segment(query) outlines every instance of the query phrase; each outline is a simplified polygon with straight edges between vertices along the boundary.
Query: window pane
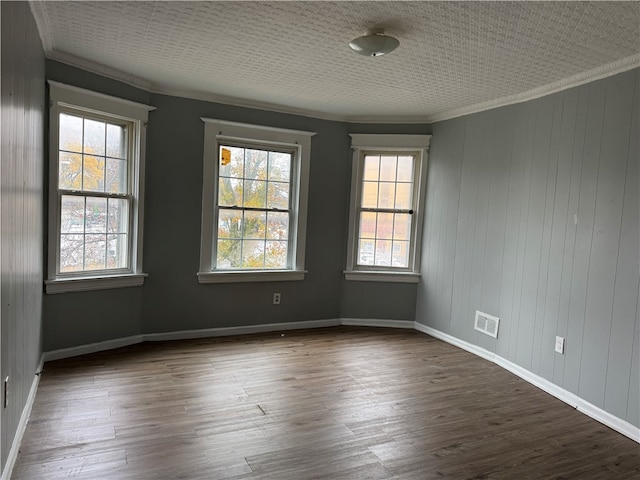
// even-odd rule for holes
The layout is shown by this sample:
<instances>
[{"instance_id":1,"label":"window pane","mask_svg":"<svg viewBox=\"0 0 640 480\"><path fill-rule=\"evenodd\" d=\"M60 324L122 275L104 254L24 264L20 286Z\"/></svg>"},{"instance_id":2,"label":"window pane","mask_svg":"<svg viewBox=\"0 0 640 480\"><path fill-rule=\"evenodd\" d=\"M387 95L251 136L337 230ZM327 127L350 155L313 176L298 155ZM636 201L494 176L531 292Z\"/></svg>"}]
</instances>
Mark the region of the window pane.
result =
<instances>
[{"instance_id":1,"label":"window pane","mask_svg":"<svg viewBox=\"0 0 640 480\"><path fill-rule=\"evenodd\" d=\"M244 211L244 225L243 238L248 239L264 239L266 234L266 212Z\"/></svg>"},{"instance_id":2,"label":"window pane","mask_svg":"<svg viewBox=\"0 0 640 480\"><path fill-rule=\"evenodd\" d=\"M235 179L224 177L219 178L218 203L221 206L243 206L243 181L240 179Z\"/></svg>"},{"instance_id":3,"label":"window pane","mask_svg":"<svg viewBox=\"0 0 640 480\"><path fill-rule=\"evenodd\" d=\"M102 235L91 234L85 236L85 249L84 270L95 270L104 269L106 266L106 235L102 234Z\"/></svg>"},{"instance_id":4,"label":"window pane","mask_svg":"<svg viewBox=\"0 0 640 480\"><path fill-rule=\"evenodd\" d=\"M60 272L64 273L82 271L83 269L84 247L84 235L80 234L62 234L60 238L60 259L59 257Z\"/></svg>"},{"instance_id":5,"label":"window pane","mask_svg":"<svg viewBox=\"0 0 640 480\"><path fill-rule=\"evenodd\" d=\"M223 145L224 146L220 146L219 158L220 160L219 164L220 168L219 175L226 177L242 178L244 170L244 149L242 148ZM223 150L230 151L230 159L227 163L223 156Z\"/></svg>"},{"instance_id":6,"label":"window pane","mask_svg":"<svg viewBox=\"0 0 640 480\"><path fill-rule=\"evenodd\" d=\"M225 238L238 239L242 238L242 211L226 210L220 209L218 221L218 238Z\"/></svg>"},{"instance_id":7,"label":"window pane","mask_svg":"<svg viewBox=\"0 0 640 480\"><path fill-rule=\"evenodd\" d=\"M127 164L125 160L110 158L106 158L106 179L107 183L106 187L106 191L110 193L119 193L123 194L127 193Z\"/></svg>"},{"instance_id":8,"label":"window pane","mask_svg":"<svg viewBox=\"0 0 640 480\"><path fill-rule=\"evenodd\" d=\"M83 182L82 189L88 191L93 191L104 192L105 166L105 159L101 157L89 156L85 155L83 165Z\"/></svg>"},{"instance_id":9,"label":"window pane","mask_svg":"<svg viewBox=\"0 0 640 480\"><path fill-rule=\"evenodd\" d=\"M393 237L393 221L394 213L377 213L376 238L379 239L387 239L391 240Z\"/></svg>"},{"instance_id":10,"label":"window pane","mask_svg":"<svg viewBox=\"0 0 640 480\"><path fill-rule=\"evenodd\" d=\"M265 268L287 268L287 253L288 245L286 241L266 241L265 260Z\"/></svg>"},{"instance_id":11,"label":"window pane","mask_svg":"<svg viewBox=\"0 0 640 480\"><path fill-rule=\"evenodd\" d=\"M285 210L289 208L289 183L279 182L268 182L267 203L267 208L276 208Z\"/></svg>"},{"instance_id":12,"label":"window pane","mask_svg":"<svg viewBox=\"0 0 640 480\"><path fill-rule=\"evenodd\" d=\"M107 199L105 198L86 197L85 222L86 222L85 231L88 233L106 233L107 219Z\"/></svg>"},{"instance_id":13,"label":"window pane","mask_svg":"<svg viewBox=\"0 0 640 480\"><path fill-rule=\"evenodd\" d=\"M126 128L119 125L107 124L107 141L106 148L107 146L106 154L107 156L121 159L126 159Z\"/></svg>"},{"instance_id":14,"label":"window pane","mask_svg":"<svg viewBox=\"0 0 640 480\"><path fill-rule=\"evenodd\" d=\"M395 199L395 183L380 183L379 190L378 208L390 209L394 209Z\"/></svg>"},{"instance_id":15,"label":"window pane","mask_svg":"<svg viewBox=\"0 0 640 480\"><path fill-rule=\"evenodd\" d=\"M376 208L378 205L378 183L365 181L363 185L362 203L362 207L367 208Z\"/></svg>"},{"instance_id":16,"label":"window pane","mask_svg":"<svg viewBox=\"0 0 640 480\"><path fill-rule=\"evenodd\" d=\"M260 269L264 268L264 259L265 241L261 240L243 240L242 244L242 268L256 268Z\"/></svg>"},{"instance_id":17,"label":"window pane","mask_svg":"<svg viewBox=\"0 0 640 480\"><path fill-rule=\"evenodd\" d=\"M396 176L397 156L380 156L380 181L385 181L396 182Z\"/></svg>"},{"instance_id":18,"label":"window pane","mask_svg":"<svg viewBox=\"0 0 640 480\"><path fill-rule=\"evenodd\" d=\"M413 156L398 156L397 182L413 182L413 166L414 160Z\"/></svg>"},{"instance_id":19,"label":"window pane","mask_svg":"<svg viewBox=\"0 0 640 480\"><path fill-rule=\"evenodd\" d=\"M290 179L291 159L291 154L279 152L269 152L269 164L268 179L274 181L283 181L288 183Z\"/></svg>"},{"instance_id":20,"label":"window pane","mask_svg":"<svg viewBox=\"0 0 640 480\"><path fill-rule=\"evenodd\" d=\"M62 113L59 117L59 149L69 151L81 153L83 144L82 138L83 126L83 122L82 118Z\"/></svg>"},{"instance_id":21,"label":"window pane","mask_svg":"<svg viewBox=\"0 0 640 480\"><path fill-rule=\"evenodd\" d=\"M59 157L59 188L70 190L80 190L82 187L82 155L78 154L73 154L64 152L60 152Z\"/></svg>"},{"instance_id":22,"label":"window pane","mask_svg":"<svg viewBox=\"0 0 640 480\"><path fill-rule=\"evenodd\" d=\"M62 196L61 201L61 233L65 234L70 233L84 233L84 212L85 208L84 203L84 197L70 196Z\"/></svg>"},{"instance_id":23,"label":"window pane","mask_svg":"<svg viewBox=\"0 0 640 480\"><path fill-rule=\"evenodd\" d=\"M267 212L267 227L266 238L276 240L287 240L289 232L289 214L284 212Z\"/></svg>"},{"instance_id":24,"label":"window pane","mask_svg":"<svg viewBox=\"0 0 640 480\"><path fill-rule=\"evenodd\" d=\"M411 223L412 215L406 214L394 214L394 232L393 236L394 240L410 240Z\"/></svg>"},{"instance_id":25,"label":"window pane","mask_svg":"<svg viewBox=\"0 0 640 480\"><path fill-rule=\"evenodd\" d=\"M377 240L375 246L375 265L380 266L390 266L391 264L392 242L389 240Z\"/></svg>"},{"instance_id":26,"label":"window pane","mask_svg":"<svg viewBox=\"0 0 640 480\"><path fill-rule=\"evenodd\" d=\"M246 149L245 152L245 165L244 178L251 179L257 179L266 180L267 176L267 162L268 152L262 150Z\"/></svg>"},{"instance_id":27,"label":"window pane","mask_svg":"<svg viewBox=\"0 0 640 480\"><path fill-rule=\"evenodd\" d=\"M124 234L112 234L108 236L107 264L107 268L128 268L128 235Z\"/></svg>"},{"instance_id":28,"label":"window pane","mask_svg":"<svg viewBox=\"0 0 640 480\"><path fill-rule=\"evenodd\" d=\"M229 240L225 239L223 240L218 240L217 247L217 268L227 269L234 268L241 268L241 260L242 240Z\"/></svg>"},{"instance_id":29,"label":"window pane","mask_svg":"<svg viewBox=\"0 0 640 480\"><path fill-rule=\"evenodd\" d=\"M105 156L106 129L105 122L98 121L90 119L84 119L84 145L83 152L86 154L91 154Z\"/></svg>"},{"instance_id":30,"label":"window pane","mask_svg":"<svg viewBox=\"0 0 640 480\"><path fill-rule=\"evenodd\" d=\"M365 265L374 265L374 254L375 240L369 240L361 239L359 243L358 256L358 264Z\"/></svg>"},{"instance_id":31,"label":"window pane","mask_svg":"<svg viewBox=\"0 0 640 480\"><path fill-rule=\"evenodd\" d=\"M374 212L361 212L360 231L360 238L375 238L376 226L376 222L377 214Z\"/></svg>"},{"instance_id":32,"label":"window pane","mask_svg":"<svg viewBox=\"0 0 640 480\"><path fill-rule=\"evenodd\" d=\"M258 180L245 180L244 185L244 200L243 207L265 208L266 204L267 182Z\"/></svg>"},{"instance_id":33,"label":"window pane","mask_svg":"<svg viewBox=\"0 0 640 480\"><path fill-rule=\"evenodd\" d=\"M367 155L365 156L363 177L365 181L379 181L379 167L380 157L378 156Z\"/></svg>"},{"instance_id":34,"label":"window pane","mask_svg":"<svg viewBox=\"0 0 640 480\"><path fill-rule=\"evenodd\" d=\"M129 201L125 199L116 199L112 198L108 200L108 233L120 233L124 234L128 232L129 228Z\"/></svg>"},{"instance_id":35,"label":"window pane","mask_svg":"<svg viewBox=\"0 0 640 480\"><path fill-rule=\"evenodd\" d=\"M392 266L397 267L402 267L406 268L408 266L409 250L409 241L394 241L393 244L392 262Z\"/></svg>"},{"instance_id":36,"label":"window pane","mask_svg":"<svg viewBox=\"0 0 640 480\"><path fill-rule=\"evenodd\" d=\"M412 205L412 196L413 184L409 183L396 183L395 208L398 209L402 209L406 210L411 209Z\"/></svg>"}]
</instances>

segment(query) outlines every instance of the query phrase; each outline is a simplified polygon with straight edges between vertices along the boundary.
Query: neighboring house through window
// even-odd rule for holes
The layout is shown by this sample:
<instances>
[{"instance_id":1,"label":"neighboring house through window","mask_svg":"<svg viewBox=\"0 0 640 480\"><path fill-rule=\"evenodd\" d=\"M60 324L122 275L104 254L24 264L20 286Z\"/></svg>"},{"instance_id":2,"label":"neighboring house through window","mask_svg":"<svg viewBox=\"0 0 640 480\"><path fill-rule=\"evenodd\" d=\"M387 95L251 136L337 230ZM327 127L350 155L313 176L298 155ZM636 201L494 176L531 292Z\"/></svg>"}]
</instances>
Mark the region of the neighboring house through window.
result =
<instances>
[{"instance_id":1,"label":"neighboring house through window","mask_svg":"<svg viewBox=\"0 0 640 480\"><path fill-rule=\"evenodd\" d=\"M351 203L347 266L344 276L349 280L400 282L412 283L419 281L420 249L428 148L430 135L390 135L352 134L353 159Z\"/></svg>"},{"instance_id":2,"label":"neighboring house through window","mask_svg":"<svg viewBox=\"0 0 640 480\"><path fill-rule=\"evenodd\" d=\"M311 137L314 133L243 124L218 120L202 119L205 123L203 203L201 261L198 276L200 283L287 280L300 280L304 278L304 263L307 197Z\"/></svg>"},{"instance_id":3,"label":"neighboring house through window","mask_svg":"<svg viewBox=\"0 0 640 480\"><path fill-rule=\"evenodd\" d=\"M51 103L50 116L50 163L48 278L46 285L47 294L142 285L144 277L142 270L142 192L144 168L146 121L151 107L55 82L49 82Z\"/></svg>"}]
</instances>

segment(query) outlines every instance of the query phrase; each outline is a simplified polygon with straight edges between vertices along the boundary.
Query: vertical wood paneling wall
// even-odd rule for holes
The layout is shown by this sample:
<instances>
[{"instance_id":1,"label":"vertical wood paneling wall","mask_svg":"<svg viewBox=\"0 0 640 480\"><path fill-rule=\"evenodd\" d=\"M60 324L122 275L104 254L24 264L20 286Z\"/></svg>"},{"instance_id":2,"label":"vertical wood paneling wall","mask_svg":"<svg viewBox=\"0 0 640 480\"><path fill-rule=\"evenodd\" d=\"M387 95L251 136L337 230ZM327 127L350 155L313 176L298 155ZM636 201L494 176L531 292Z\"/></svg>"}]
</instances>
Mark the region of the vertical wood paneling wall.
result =
<instances>
[{"instance_id":1,"label":"vertical wood paneling wall","mask_svg":"<svg viewBox=\"0 0 640 480\"><path fill-rule=\"evenodd\" d=\"M44 155L43 122L45 84L44 79L44 56L40 39L27 2L1 2L2 68L1 89L1 218L1 288L0 292L1 380L9 375L8 408L1 409L1 465L3 470L41 357L41 329L43 278L43 176Z\"/></svg>"},{"instance_id":2,"label":"vertical wood paneling wall","mask_svg":"<svg viewBox=\"0 0 640 480\"><path fill-rule=\"evenodd\" d=\"M416 321L493 352L552 382L633 425L640 426L640 326L638 302L640 281L639 188L640 70L634 70L532 101L433 124L421 282L418 287ZM500 317L500 333L496 340L472 329L475 309ZM565 355L554 353L555 335L565 337Z\"/></svg>"}]
</instances>

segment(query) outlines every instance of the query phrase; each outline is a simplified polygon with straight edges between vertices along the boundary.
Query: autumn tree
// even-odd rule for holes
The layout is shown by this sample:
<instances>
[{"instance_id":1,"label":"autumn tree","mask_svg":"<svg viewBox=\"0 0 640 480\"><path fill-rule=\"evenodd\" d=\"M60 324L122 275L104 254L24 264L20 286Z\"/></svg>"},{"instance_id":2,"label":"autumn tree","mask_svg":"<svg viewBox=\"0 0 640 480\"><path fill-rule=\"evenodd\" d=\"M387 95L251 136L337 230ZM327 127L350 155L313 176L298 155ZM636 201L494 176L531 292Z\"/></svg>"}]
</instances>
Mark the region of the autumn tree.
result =
<instances>
[{"instance_id":1,"label":"autumn tree","mask_svg":"<svg viewBox=\"0 0 640 480\"><path fill-rule=\"evenodd\" d=\"M232 268L286 268L287 259L289 230L289 211L291 157L290 153L229 146L222 146L220 150L218 197L219 210L218 221L217 267Z\"/></svg>"}]
</instances>

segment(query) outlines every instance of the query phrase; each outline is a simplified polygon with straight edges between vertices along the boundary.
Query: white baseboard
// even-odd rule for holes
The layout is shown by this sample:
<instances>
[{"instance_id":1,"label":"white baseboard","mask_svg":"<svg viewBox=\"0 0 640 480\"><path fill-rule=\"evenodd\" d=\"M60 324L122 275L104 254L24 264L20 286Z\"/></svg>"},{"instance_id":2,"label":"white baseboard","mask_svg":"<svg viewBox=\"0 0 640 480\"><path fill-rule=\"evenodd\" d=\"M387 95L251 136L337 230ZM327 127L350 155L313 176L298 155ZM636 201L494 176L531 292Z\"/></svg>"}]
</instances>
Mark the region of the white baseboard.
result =
<instances>
[{"instance_id":1,"label":"white baseboard","mask_svg":"<svg viewBox=\"0 0 640 480\"><path fill-rule=\"evenodd\" d=\"M200 338L237 335L303 329L319 328L337 326L341 324L340 319L329 319L327 320L316 320L295 322L275 323L269 324L214 328L161 333L145 334L141 336L143 341L155 341L176 340Z\"/></svg>"},{"instance_id":2,"label":"white baseboard","mask_svg":"<svg viewBox=\"0 0 640 480\"><path fill-rule=\"evenodd\" d=\"M24 406L9 453L0 477L0 480L10 480L17 458L22 440L32 409L34 403L42 369L44 362L44 357L42 355L34 377L25 406Z\"/></svg>"},{"instance_id":3,"label":"white baseboard","mask_svg":"<svg viewBox=\"0 0 640 480\"><path fill-rule=\"evenodd\" d=\"M375 319L347 318L341 318L341 325L374 327L395 328L413 329L415 322L411 321Z\"/></svg>"},{"instance_id":4,"label":"white baseboard","mask_svg":"<svg viewBox=\"0 0 640 480\"><path fill-rule=\"evenodd\" d=\"M586 415L639 443L640 443L640 428L624 420L619 418L588 402L577 395L566 390L553 383L494 353L465 341L417 322L415 322L415 329L477 355L498 365L571 406Z\"/></svg>"},{"instance_id":5,"label":"white baseboard","mask_svg":"<svg viewBox=\"0 0 640 480\"><path fill-rule=\"evenodd\" d=\"M330 319L326 320L317 320L294 322L289 322L231 327L226 327L145 334L137 335L78 346L50 351L43 354L45 362L55 360L104 351L149 341L163 341L226 336L277 331L316 328L328 327L341 325L341 319Z\"/></svg>"},{"instance_id":6,"label":"white baseboard","mask_svg":"<svg viewBox=\"0 0 640 480\"><path fill-rule=\"evenodd\" d=\"M134 336L121 338L99 342L73 347L44 352L43 356L45 362L82 355L108 350L114 349L139 343L143 341L142 335L136 335Z\"/></svg>"}]
</instances>

